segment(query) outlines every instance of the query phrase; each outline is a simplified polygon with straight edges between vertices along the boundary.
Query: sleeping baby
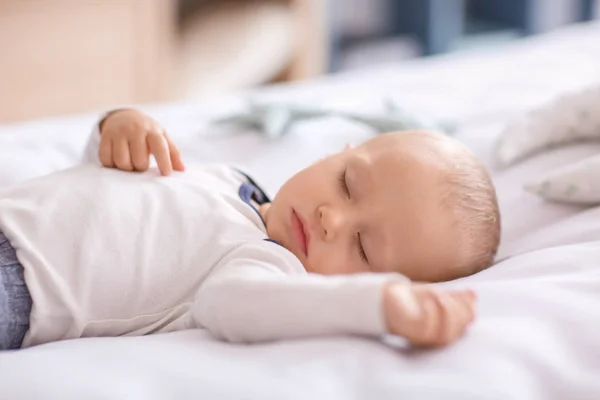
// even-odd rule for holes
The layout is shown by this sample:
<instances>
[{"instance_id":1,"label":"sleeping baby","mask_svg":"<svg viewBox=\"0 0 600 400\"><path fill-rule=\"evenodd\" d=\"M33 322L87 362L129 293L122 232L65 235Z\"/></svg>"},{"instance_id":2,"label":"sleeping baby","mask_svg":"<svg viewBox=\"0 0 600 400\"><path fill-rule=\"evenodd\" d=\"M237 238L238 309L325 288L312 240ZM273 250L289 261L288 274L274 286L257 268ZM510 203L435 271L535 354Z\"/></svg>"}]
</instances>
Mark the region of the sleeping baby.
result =
<instances>
[{"instance_id":1,"label":"sleeping baby","mask_svg":"<svg viewBox=\"0 0 600 400\"><path fill-rule=\"evenodd\" d=\"M486 170L465 147L449 137L430 132L387 133L323 159L297 173L284 184L272 201L247 174L223 165L184 167L176 145L153 119L136 110L119 110L109 113L94 130L87 148L87 164L0 189L0 349L12 349L74 338L141 335L204 327L217 339L245 343L344 334L368 336L397 335L417 346L443 346L459 338L474 319L476 298L471 290L447 290L428 284L471 275L491 265L500 237L500 218L494 189ZM155 158L160 174L148 165L151 155Z\"/></svg>"}]
</instances>

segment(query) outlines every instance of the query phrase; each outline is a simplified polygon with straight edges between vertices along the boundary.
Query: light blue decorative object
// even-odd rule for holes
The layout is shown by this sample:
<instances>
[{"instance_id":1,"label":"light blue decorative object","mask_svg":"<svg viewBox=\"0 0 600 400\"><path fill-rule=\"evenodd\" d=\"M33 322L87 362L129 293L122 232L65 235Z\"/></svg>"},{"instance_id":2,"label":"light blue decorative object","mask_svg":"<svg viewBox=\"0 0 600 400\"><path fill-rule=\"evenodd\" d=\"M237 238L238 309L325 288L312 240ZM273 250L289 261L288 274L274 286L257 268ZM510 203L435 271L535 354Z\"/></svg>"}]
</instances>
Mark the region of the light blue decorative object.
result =
<instances>
[{"instance_id":1,"label":"light blue decorative object","mask_svg":"<svg viewBox=\"0 0 600 400\"><path fill-rule=\"evenodd\" d=\"M388 98L385 102L384 112L378 113L363 113L329 109L322 107L299 104L278 102L264 103L249 101L247 111L224 117L214 122L218 124L234 125L244 129L251 129L259 131L271 138L277 138L287 133L294 124L312 119L330 117L338 117L366 125L372 128L378 133L417 129L424 129L440 131L450 134L455 130L454 124L444 123L438 123L424 119L408 112Z\"/></svg>"}]
</instances>

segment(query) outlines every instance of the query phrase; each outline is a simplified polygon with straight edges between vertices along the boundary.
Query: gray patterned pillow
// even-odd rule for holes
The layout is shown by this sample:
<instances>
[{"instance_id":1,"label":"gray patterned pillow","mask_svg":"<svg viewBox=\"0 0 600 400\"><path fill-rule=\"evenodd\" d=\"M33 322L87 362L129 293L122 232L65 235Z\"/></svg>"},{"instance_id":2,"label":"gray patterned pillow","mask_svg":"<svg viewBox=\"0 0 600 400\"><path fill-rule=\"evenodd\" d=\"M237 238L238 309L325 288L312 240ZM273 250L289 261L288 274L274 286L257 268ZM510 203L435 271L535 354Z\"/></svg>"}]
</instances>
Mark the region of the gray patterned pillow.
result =
<instances>
[{"instance_id":1,"label":"gray patterned pillow","mask_svg":"<svg viewBox=\"0 0 600 400\"><path fill-rule=\"evenodd\" d=\"M600 85L579 92L566 95L542 107L527 114L509 125L502 133L496 147L495 155L499 165L508 166L542 151L582 141L600 141ZM548 200L578 204L600 204L600 156L595 156L551 171L548 175L525 185L525 189Z\"/></svg>"}]
</instances>

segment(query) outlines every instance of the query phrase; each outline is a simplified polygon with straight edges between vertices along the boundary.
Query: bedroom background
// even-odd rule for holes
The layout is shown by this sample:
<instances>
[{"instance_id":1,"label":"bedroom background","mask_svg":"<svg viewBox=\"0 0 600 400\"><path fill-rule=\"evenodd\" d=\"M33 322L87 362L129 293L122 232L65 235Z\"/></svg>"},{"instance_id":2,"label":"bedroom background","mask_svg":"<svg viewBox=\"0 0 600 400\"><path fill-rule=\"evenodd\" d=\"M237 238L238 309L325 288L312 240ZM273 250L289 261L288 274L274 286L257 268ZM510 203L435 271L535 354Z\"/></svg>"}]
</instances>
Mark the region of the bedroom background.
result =
<instances>
[{"instance_id":1,"label":"bedroom background","mask_svg":"<svg viewBox=\"0 0 600 400\"><path fill-rule=\"evenodd\" d=\"M443 283L447 287L474 289L479 295L478 321L457 345L440 351L413 351L396 342L347 337L320 338L246 346L223 344L201 328L144 337L96 338L59 342L0 356L0 399L135 399L256 399L400 400L528 399L535 400L600 400L600 341L597 333L600 317L600 208L555 204L522 189L558 168L586 162L600 154L599 141L545 151L505 169L498 166L499 155L513 157L537 141L535 131L561 133L571 120L559 112L537 113L548 101L563 107L566 93L600 93L600 21L593 1L559 0L477 2L376 0L282 1L258 18L296 22L242 24L236 15L248 15L243 1L223 12L229 22L223 24L209 9L228 5L163 0L0 0L0 191L7 186L78 165L99 110L134 103L161 103L142 107L169 131L187 163L216 163L238 166L255 178L269 194L274 194L290 176L314 161L374 136L373 129L335 117L304 122L274 141L247 127L214 129L214 120L245 110L249 92L226 93L246 89L259 101L284 101L346 108L354 112L377 112L388 97L427 119L448 119L457 129L452 133L489 167L498 192L504 231L497 265L465 280ZM192 59L205 63L188 77L177 69L186 21L193 25L193 16L206 16L201 27L215 33L189 42L207 44L209 58L191 51ZM183 94L177 79L193 79L199 88ZM278 52L291 37L269 30L273 26L293 32L294 45ZM250 11L255 15L273 4L260 1ZM530 129L530 116L542 117L545 123ZM568 197L573 191L568 186L552 186ZM596 15L595 22L569 23ZM301 75L311 65L321 65L321 69ZM319 49L320 56L307 56L309 49ZM282 59L287 61L281 72L274 73ZM266 82L292 82L267 87ZM232 35L246 25L242 36Z\"/></svg>"},{"instance_id":2,"label":"bedroom background","mask_svg":"<svg viewBox=\"0 0 600 400\"><path fill-rule=\"evenodd\" d=\"M0 0L0 123L98 110L120 105L154 103L172 100L199 100L271 83L307 80L320 75L451 52L486 50L526 36L545 32L573 22L598 18L599 12L598 1L588 0L212 0Z\"/></svg>"}]
</instances>

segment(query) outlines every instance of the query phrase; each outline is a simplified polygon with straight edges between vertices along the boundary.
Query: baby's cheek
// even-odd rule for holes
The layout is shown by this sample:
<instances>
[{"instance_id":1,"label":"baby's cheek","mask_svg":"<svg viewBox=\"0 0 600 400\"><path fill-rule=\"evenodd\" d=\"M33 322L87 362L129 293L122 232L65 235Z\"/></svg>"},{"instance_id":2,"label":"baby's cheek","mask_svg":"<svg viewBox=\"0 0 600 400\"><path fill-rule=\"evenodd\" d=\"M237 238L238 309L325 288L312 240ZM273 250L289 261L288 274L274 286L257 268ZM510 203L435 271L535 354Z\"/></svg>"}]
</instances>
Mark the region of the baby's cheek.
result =
<instances>
[{"instance_id":1,"label":"baby's cheek","mask_svg":"<svg viewBox=\"0 0 600 400\"><path fill-rule=\"evenodd\" d=\"M353 262L346 257L343 252L335 249L330 249L323 247L318 249L314 249L309 255L308 261L310 272L328 275L350 274L362 271L356 271L356 267Z\"/></svg>"}]
</instances>

